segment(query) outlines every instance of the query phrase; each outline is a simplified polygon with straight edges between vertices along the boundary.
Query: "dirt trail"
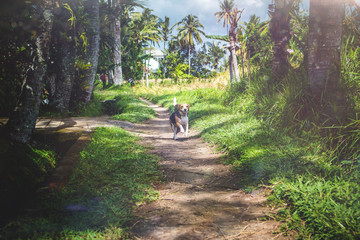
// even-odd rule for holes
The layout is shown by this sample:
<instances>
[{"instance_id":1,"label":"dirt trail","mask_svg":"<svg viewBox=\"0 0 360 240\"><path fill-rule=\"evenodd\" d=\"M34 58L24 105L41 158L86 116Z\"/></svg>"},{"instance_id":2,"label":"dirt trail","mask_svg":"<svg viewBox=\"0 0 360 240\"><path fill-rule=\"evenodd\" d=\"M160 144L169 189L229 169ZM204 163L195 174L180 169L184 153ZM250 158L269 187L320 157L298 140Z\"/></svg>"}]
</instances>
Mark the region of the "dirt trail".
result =
<instances>
[{"instance_id":1,"label":"dirt trail","mask_svg":"<svg viewBox=\"0 0 360 240\"><path fill-rule=\"evenodd\" d=\"M162 160L160 163L167 182L156 187L160 194L160 199L154 202L139 207L135 214L141 219L134 223L132 231L138 239L260 239L290 239L278 234L273 234L282 223L270 220L264 221L272 210L261 204L266 200L261 191L249 194L245 193L238 188L235 181L236 177L231 172L228 167L218 162L220 155L215 153L208 145L202 142L197 133L190 129L188 139L182 134L177 142L173 140L168 121L169 113L166 109L147 102L158 113L158 117L140 125L127 129L138 134L143 138L143 143L152 147L151 153L161 156Z\"/></svg>"},{"instance_id":2,"label":"dirt trail","mask_svg":"<svg viewBox=\"0 0 360 240\"><path fill-rule=\"evenodd\" d=\"M261 191L248 194L240 190L235 181L239 176L232 174L228 167L218 162L220 154L215 154L213 149L203 142L195 131L190 129L188 138L179 133L180 140L173 141L169 123L169 113L166 109L147 102L158 114L157 118L150 120L143 124L134 124L109 119L109 117L79 118L39 118L36 127L36 132L46 140L51 140L57 134L62 146L67 149L64 154L53 175L51 183L56 187L62 187L71 173L73 163L78 157L80 151L90 140L90 134L93 129L100 126L119 126L137 134L142 137L142 143L151 147L150 153L158 155L162 158L160 163L167 182L156 187L160 194L159 200L145 205L139 206L136 211L139 220L133 223L131 231L138 239L159 239L163 240L186 239L289 239L279 234L273 234L282 223L270 220L264 221L272 210L261 204L266 200Z\"/></svg>"}]
</instances>

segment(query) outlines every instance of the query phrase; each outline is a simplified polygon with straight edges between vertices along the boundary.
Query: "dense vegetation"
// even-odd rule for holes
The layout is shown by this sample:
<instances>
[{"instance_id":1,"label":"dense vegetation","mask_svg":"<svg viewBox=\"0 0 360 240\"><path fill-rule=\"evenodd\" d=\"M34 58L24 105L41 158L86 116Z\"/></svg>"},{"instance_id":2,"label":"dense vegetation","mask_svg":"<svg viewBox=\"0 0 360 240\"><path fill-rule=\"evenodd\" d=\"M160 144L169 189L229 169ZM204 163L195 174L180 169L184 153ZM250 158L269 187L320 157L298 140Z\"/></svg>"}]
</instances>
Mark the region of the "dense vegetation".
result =
<instances>
[{"instance_id":1,"label":"dense vegetation","mask_svg":"<svg viewBox=\"0 0 360 240\"><path fill-rule=\"evenodd\" d=\"M336 0L322 1L311 0L309 13L300 8L297 0L275 0L269 6L270 20L262 22L258 16L252 15L247 22L240 23L242 12L233 0L220 1L220 9L214 15L228 28L228 36L205 36L222 41L202 44L204 28L196 16L189 15L171 27L168 18L162 20L138 1L101 1L79 0L65 1L42 0L38 1L2 1L0 15L3 37L0 41L0 116L10 117L8 123L1 128L0 166L3 208L18 204L10 200L17 196L25 196L35 190L55 165L56 158L51 148L34 142L33 130L39 114L96 116L108 113L115 119L137 122L153 117L154 113L136 98L132 88L114 86L123 84L125 79L133 77L139 86L141 78L149 78L148 60L152 57L149 49L163 41L165 56L160 62L160 68L151 74L157 78L173 78L174 87L166 79L148 88L136 87L135 93L172 109L173 97L191 104L191 126L199 131L202 137L227 153L224 161L242 174L241 183L249 191L264 184L272 189L271 204L284 207L275 218L285 221L284 231L297 231L299 238L330 239L359 239L359 143L360 9L357 2ZM149 185L156 173L152 156L142 155L144 149L136 144L133 137L118 129L99 129L92 144L85 151L71 182L63 193L50 195L48 200L41 200L50 215L40 212L37 221L27 219L16 221L5 228L5 236L12 237L13 227L25 226L18 234L38 238L33 229L45 229L49 236L71 238L79 229L81 236L97 234L123 235L123 229L111 228L113 224L125 224L130 217L132 208L136 202L152 199L154 195ZM91 170L91 174L101 174L108 181L103 171L116 162L132 169L133 146L142 158L150 160L146 164L135 156L134 163L146 168L135 182L120 181L110 189L91 181L83 183L90 175L82 171ZM110 218L105 232L97 227L104 224L101 213L92 221L85 221L83 225L63 225L73 216L64 214L61 203L72 204L64 199L78 201L77 206L90 206L90 210L78 215L88 219L88 212L95 211L109 215L108 209L115 210L116 219ZM101 91L95 84L98 76L103 73L108 74L108 82ZM124 174L123 168L113 172L112 178L138 177L136 172L131 176ZM123 198L125 207L117 210L112 201L114 196ZM94 168L92 160L94 156L104 161L103 168ZM106 149L99 139L111 142L106 147L117 146L104 152L95 149ZM205 84L194 79L212 77L212 82ZM228 46L230 56L227 60L222 43ZM72 192L75 187L81 189L81 198ZM118 157L130 149L128 159ZM107 198L99 199L100 190ZM120 188L128 193L123 196ZM123 138L114 139L117 134Z\"/></svg>"}]
</instances>

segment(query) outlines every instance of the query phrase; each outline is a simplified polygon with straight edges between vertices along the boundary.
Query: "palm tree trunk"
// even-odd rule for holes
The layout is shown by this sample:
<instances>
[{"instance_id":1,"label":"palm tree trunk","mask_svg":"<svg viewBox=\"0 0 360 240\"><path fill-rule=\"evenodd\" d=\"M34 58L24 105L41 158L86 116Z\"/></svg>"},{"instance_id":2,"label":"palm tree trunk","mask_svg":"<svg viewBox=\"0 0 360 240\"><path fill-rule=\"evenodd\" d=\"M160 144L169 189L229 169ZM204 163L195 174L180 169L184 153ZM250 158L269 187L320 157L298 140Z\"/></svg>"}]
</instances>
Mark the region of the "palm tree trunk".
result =
<instances>
[{"instance_id":1,"label":"palm tree trunk","mask_svg":"<svg viewBox=\"0 0 360 240\"><path fill-rule=\"evenodd\" d=\"M235 82L240 82L240 78L238 66L237 62L236 51L236 34L237 22L235 21L233 21L230 28L229 32L230 46L230 50L231 54L230 54L232 62L232 66L234 74L234 78Z\"/></svg>"},{"instance_id":2,"label":"palm tree trunk","mask_svg":"<svg viewBox=\"0 0 360 240\"><path fill-rule=\"evenodd\" d=\"M293 1L275 0L275 4L270 23L270 27L271 37L274 42L274 54L272 66L272 72L276 78L280 78L285 75L290 67L287 57L287 50L291 36L290 33L290 16L289 18L291 8L293 4Z\"/></svg>"},{"instance_id":3,"label":"palm tree trunk","mask_svg":"<svg viewBox=\"0 0 360 240\"><path fill-rule=\"evenodd\" d=\"M340 77L340 61L342 32L342 23L344 16L344 4L343 0L312 0L310 3L309 28L308 47L309 51L308 60L308 74L310 85L310 89L315 96L320 98L322 93L329 91L334 90L336 84Z\"/></svg>"},{"instance_id":4,"label":"palm tree trunk","mask_svg":"<svg viewBox=\"0 0 360 240\"><path fill-rule=\"evenodd\" d=\"M234 81L234 75L233 70L232 57L230 52L229 60L229 64L230 80L230 84L233 85Z\"/></svg>"},{"instance_id":5,"label":"palm tree trunk","mask_svg":"<svg viewBox=\"0 0 360 240\"><path fill-rule=\"evenodd\" d=\"M230 44L231 58L232 66L234 74L234 78L235 82L240 82L240 78L238 66L237 62L236 51L235 41L231 41Z\"/></svg>"},{"instance_id":6,"label":"palm tree trunk","mask_svg":"<svg viewBox=\"0 0 360 240\"><path fill-rule=\"evenodd\" d=\"M22 87L21 93L17 104L6 125L6 132L11 140L23 143L28 143L31 139L33 131L35 127L41 101L41 96L44 83L44 76L46 72L49 52L49 47L51 36L51 31L53 23L53 16L52 9L54 5L53 0L44 0L35 7L36 12L35 14L39 21L37 36L35 40L32 55L33 62L26 74Z\"/></svg>"},{"instance_id":7,"label":"palm tree trunk","mask_svg":"<svg viewBox=\"0 0 360 240\"><path fill-rule=\"evenodd\" d=\"M115 65L114 72L114 85L119 85L123 83L122 69L121 62L122 64L121 41L121 22L120 15L119 13L119 17L115 17L114 26L114 36L115 44L114 61ZM120 12L120 4L120 0L115 0L115 9L119 10L118 12Z\"/></svg>"},{"instance_id":8,"label":"palm tree trunk","mask_svg":"<svg viewBox=\"0 0 360 240\"><path fill-rule=\"evenodd\" d=\"M85 0L84 3L84 10L88 17L90 27L88 27L86 33L88 40L88 44L83 59L84 63L89 64L89 68L81 69L79 75L79 80L75 82L75 84L71 101L76 104L81 103L86 104L90 102L92 96L94 84L98 63L99 45L100 41L99 20L99 1L95 0Z\"/></svg>"},{"instance_id":9,"label":"palm tree trunk","mask_svg":"<svg viewBox=\"0 0 360 240\"><path fill-rule=\"evenodd\" d=\"M68 115L69 106L73 84L75 72L75 58L76 54L75 43L74 26L71 26L67 19L70 17L67 15L68 11L63 8L55 14L55 18L61 21L55 21L53 28L52 35L51 53L53 54L55 67L56 71L55 90L53 95L51 99L51 104L55 111L59 112L63 115ZM75 6L69 2L71 9Z\"/></svg>"},{"instance_id":10,"label":"palm tree trunk","mask_svg":"<svg viewBox=\"0 0 360 240\"><path fill-rule=\"evenodd\" d=\"M56 76L55 85L55 93L53 97L53 101L52 104L55 110L61 113L61 115L65 116L68 114L69 108L75 73L75 44L71 39L67 43L64 39L58 46L60 58L59 61L59 71Z\"/></svg>"},{"instance_id":11,"label":"palm tree trunk","mask_svg":"<svg viewBox=\"0 0 360 240\"><path fill-rule=\"evenodd\" d=\"M189 67L188 71L188 75L190 75L191 61L191 55L190 57L191 51L191 47L189 44L188 55L189 53L188 59Z\"/></svg>"}]
</instances>

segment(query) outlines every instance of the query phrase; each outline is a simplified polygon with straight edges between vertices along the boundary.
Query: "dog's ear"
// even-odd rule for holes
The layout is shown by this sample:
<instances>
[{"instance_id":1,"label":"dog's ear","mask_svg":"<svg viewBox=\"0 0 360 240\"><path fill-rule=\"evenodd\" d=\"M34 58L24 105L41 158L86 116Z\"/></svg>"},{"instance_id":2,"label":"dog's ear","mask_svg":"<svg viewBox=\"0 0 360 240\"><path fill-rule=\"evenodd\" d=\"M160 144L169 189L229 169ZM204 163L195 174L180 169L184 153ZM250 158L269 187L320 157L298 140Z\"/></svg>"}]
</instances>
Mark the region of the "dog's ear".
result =
<instances>
[{"instance_id":1,"label":"dog's ear","mask_svg":"<svg viewBox=\"0 0 360 240\"><path fill-rule=\"evenodd\" d=\"M190 109L190 104L187 104L187 109Z\"/></svg>"},{"instance_id":2,"label":"dog's ear","mask_svg":"<svg viewBox=\"0 0 360 240\"><path fill-rule=\"evenodd\" d=\"M180 109L180 104L176 104L174 107L175 111L179 111Z\"/></svg>"}]
</instances>

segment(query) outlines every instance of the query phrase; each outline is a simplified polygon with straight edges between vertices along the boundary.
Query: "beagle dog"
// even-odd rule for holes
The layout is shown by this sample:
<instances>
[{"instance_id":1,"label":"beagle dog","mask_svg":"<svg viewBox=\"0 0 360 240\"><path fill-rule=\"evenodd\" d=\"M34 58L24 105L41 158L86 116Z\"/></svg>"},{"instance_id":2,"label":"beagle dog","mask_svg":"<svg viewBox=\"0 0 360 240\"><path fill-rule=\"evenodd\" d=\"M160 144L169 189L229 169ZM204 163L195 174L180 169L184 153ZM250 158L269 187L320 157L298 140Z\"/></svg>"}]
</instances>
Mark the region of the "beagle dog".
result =
<instances>
[{"instance_id":1,"label":"beagle dog","mask_svg":"<svg viewBox=\"0 0 360 240\"><path fill-rule=\"evenodd\" d=\"M175 140L178 139L177 134L178 133L180 132L185 133L186 138L188 135L188 121L189 123L188 116L188 112L190 108L190 105L188 104L176 104L176 98L174 98L174 107L175 111L174 112L170 117L170 125L173 131L174 131L174 135L173 139ZM185 131L184 129L185 127Z\"/></svg>"}]
</instances>

